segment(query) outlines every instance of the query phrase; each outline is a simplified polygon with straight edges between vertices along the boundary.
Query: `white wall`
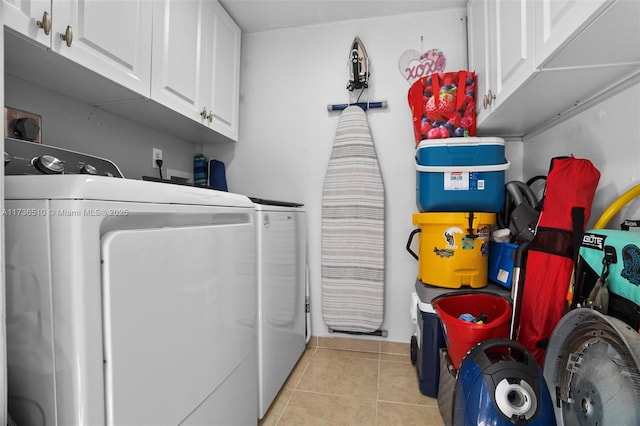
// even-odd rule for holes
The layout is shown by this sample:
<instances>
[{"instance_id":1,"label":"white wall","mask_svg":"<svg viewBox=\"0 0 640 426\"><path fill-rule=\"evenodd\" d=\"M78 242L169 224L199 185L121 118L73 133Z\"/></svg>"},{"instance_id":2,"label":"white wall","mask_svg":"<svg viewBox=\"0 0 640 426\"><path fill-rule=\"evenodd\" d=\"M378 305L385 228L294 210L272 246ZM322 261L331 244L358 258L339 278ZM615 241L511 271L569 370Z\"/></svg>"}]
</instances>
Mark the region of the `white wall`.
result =
<instances>
[{"instance_id":1,"label":"white wall","mask_svg":"<svg viewBox=\"0 0 640 426\"><path fill-rule=\"evenodd\" d=\"M200 147L100 109L64 96L45 87L38 86L7 74L5 78L6 87L4 101L4 105L42 115L42 143L107 158L115 162L127 178L139 179L144 175L158 177L158 170L152 168L152 147L162 149L165 173L163 177L167 177L166 169L171 169L193 175L193 157Z\"/></svg>"},{"instance_id":2,"label":"white wall","mask_svg":"<svg viewBox=\"0 0 640 426\"><path fill-rule=\"evenodd\" d=\"M640 182L640 84L636 84L572 117L565 121L541 133L526 139L524 145L524 175L530 177L539 174L547 174L551 157L572 154L577 157L589 159L602 174L593 202L591 218L586 227L591 227L609 205L624 192ZM618 229L622 218L640 219L640 202L634 201L618 215L611 220L608 227Z\"/></svg>"},{"instance_id":3,"label":"white wall","mask_svg":"<svg viewBox=\"0 0 640 426\"><path fill-rule=\"evenodd\" d=\"M465 9L453 10L353 21L248 34L243 37L241 77L240 139L236 146L205 146L206 155L223 160L227 166L227 178L230 191L279 200L300 202L306 204L308 227L308 253L311 287L312 334L322 336L329 335L322 318L320 262L322 186L340 112L327 112L327 104L349 102L347 60L352 40L357 34L364 43L371 61L371 77L369 99L373 101L386 100L390 106L385 110L369 110L368 117L384 181L386 201L385 317L382 329L388 330L388 340L408 342L413 332L409 314L410 298L416 279L417 263L404 248L413 226L411 216L416 211L415 192L414 142L411 114L407 101L408 82L401 76L397 65L400 55L408 49L422 50L439 49L446 54L448 72L466 68Z\"/></svg>"}]
</instances>

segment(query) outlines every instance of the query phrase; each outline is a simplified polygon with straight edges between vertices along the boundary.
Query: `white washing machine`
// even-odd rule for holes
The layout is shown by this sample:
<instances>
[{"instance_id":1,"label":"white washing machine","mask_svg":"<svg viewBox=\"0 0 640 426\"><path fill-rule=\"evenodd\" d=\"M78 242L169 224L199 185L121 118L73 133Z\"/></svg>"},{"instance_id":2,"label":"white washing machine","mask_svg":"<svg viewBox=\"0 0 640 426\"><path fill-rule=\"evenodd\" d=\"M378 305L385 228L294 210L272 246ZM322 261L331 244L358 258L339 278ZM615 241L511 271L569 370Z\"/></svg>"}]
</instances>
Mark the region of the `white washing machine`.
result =
<instances>
[{"instance_id":1,"label":"white washing machine","mask_svg":"<svg viewBox=\"0 0 640 426\"><path fill-rule=\"evenodd\" d=\"M9 412L16 424L43 425L245 425L256 424L257 396L256 340L257 314L255 224L255 207L245 196L191 187L124 179L112 162L26 142L5 141L6 167L5 187L8 395Z\"/></svg>"},{"instance_id":2,"label":"white washing machine","mask_svg":"<svg viewBox=\"0 0 640 426\"><path fill-rule=\"evenodd\" d=\"M304 206L300 204L252 198L255 204L257 236L258 317L258 417L262 418L268 409L305 349L305 323L306 229L306 218Z\"/></svg>"}]
</instances>

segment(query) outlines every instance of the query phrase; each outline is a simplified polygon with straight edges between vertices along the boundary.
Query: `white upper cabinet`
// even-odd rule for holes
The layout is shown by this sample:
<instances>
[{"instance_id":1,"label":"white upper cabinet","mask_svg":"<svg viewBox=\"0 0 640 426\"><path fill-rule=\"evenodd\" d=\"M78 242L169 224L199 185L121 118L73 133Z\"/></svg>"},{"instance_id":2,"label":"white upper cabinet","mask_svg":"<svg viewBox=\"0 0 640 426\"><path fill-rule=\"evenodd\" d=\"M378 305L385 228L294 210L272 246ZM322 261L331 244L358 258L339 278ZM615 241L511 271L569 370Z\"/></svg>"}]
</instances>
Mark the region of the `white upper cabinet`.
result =
<instances>
[{"instance_id":1,"label":"white upper cabinet","mask_svg":"<svg viewBox=\"0 0 640 426\"><path fill-rule=\"evenodd\" d=\"M635 77L640 77L640 0L468 0L469 39L468 43L470 68L478 73L478 135L524 136L590 102L612 93L615 88Z\"/></svg>"},{"instance_id":2,"label":"white upper cabinet","mask_svg":"<svg viewBox=\"0 0 640 426\"><path fill-rule=\"evenodd\" d=\"M206 113L200 116L205 107L203 99L206 95L201 89L207 71L203 45L204 45L203 28L205 0L195 1L156 0L153 4L153 19L155 23L153 30L153 48L151 98L156 101L194 120L204 121Z\"/></svg>"},{"instance_id":3,"label":"white upper cabinet","mask_svg":"<svg viewBox=\"0 0 640 426\"><path fill-rule=\"evenodd\" d=\"M470 69L478 73L478 89L477 94L479 101L477 122L480 126L484 119L530 77L534 71L534 3L522 0L470 0L468 4L469 28Z\"/></svg>"},{"instance_id":4,"label":"white upper cabinet","mask_svg":"<svg viewBox=\"0 0 640 426\"><path fill-rule=\"evenodd\" d=\"M535 49L536 49L536 66L539 67L564 43L569 40L571 35L587 23L589 18L601 9L609 0L536 0L536 19L537 25Z\"/></svg>"},{"instance_id":5,"label":"white upper cabinet","mask_svg":"<svg viewBox=\"0 0 640 426\"><path fill-rule=\"evenodd\" d=\"M489 20L490 14L489 9L491 3L487 0L473 0L468 2L468 30L469 68L477 73L477 89L476 91L479 104L477 108L477 122L481 123L493 108L493 92L490 92L494 86L494 79L495 67L489 65L493 61L492 44L492 32L488 30L490 25Z\"/></svg>"},{"instance_id":6,"label":"white upper cabinet","mask_svg":"<svg viewBox=\"0 0 640 426\"><path fill-rule=\"evenodd\" d=\"M18 33L46 47L50 47L51 43L51 27L52 23L51 8L51 0L33 0L29 1L21 0L3 0L5 17L4 21L6 25Z\"/></svg>"},{"instance_id":7,"label":"white upper cabinet","mask_svg":"<svg viewBox=\"0 0 640 426\"><path fill-rule=\"evenodd\" d=\"M609 80L615 80L619 73L628 73L624 70L632 65L635 69L640 61L640 0L580 0L577 5L564 13L574 17L579 12L568 13L578 8L582 14L586 5L590 5L587 9L594 11L581 25L572 21L565 25L575 27L576 31L562 42L556 40L552 44L561 46L546 57L542 58L538 61L542 70L565 69L578 69L584 67L609 67ZM568 16L565 21L569 20Z\"/></svg>"},{"instance_id":8,"label":"white upper cabinet","mask_svg":"<svg viewBox=\"0 0 640 426\"><path fill-rule=\"evenodd\" d=\"M241 30L216 0L1 0L3 4L4 22L10 30L5 40L5 71L28 81L51 88L74 99L91 104L149 126L162 129L182 139L196 143L234 141L238 140Z\"/></svg>"},{"instance_id":9,"label":"white upper cabinet","mask_svg":"<svg viewBox=\"0 0 640 426\"><path fill-rule=\"evenodd\" d=\"M494 35L494 49L495 81L494 94L497 105L528 79L535 70L534 57L535 46L534 41L534 5L532 1L518 0L491 0L493 23L490 29Z\"/></svg>"},{"instance_id":10,"label":"white upper cabinet","mask_svg":"<svg viewBox=\"0 0 640 426\"><path fill-rule=\"evenodd\" d=\"M162 104L232 140L238 140L239 79L240 51L240 29L221 6L216 2L205 0L178 1L174 0L154 1L153 9L154 19L152 81L151 98Z\"/></svg>"},{"instance_id":11,"label":"white upper cabinet","mask_svg":"<svg viewBox=\"0 0 640 426\"><path fill-rule=\"evenodd\" d=\"M7 17L5 23L16 32L37 43L130 90L144 96L150 96L151 49L151 31L152 27L151 2L144 0L113 1L63 0L44 1L38 0L4 0Z\"/></svg>"},{"instance_id":12,"label":"white upper cabinet","mask_svg":"<svg viewBox=\"0 0 640 426\"><path fill-rule=\"evenodd\" d=\"M150 93L152 16L151 2L144 0L109 1L75 0L53 0L53 21L52 50L135 92L148 97Z\"/></svg>"},{"instance_id":13,"label":"white upper cabinet","mask_svg":"<svg viewBox=\"0 0 640 426\"><path fill-rule=\"evenodd\" d=\"M210 55L211 67L205 79L209 82L210 114L210 126L219 133L224 135L233 140L238 140L239 93L241 31L237 25L217 2L211 2L212 9L212 16L210 21L207 25L208 30L212 32L207 38L209 45L206 52Z\"/></svg>"}]
</instances>

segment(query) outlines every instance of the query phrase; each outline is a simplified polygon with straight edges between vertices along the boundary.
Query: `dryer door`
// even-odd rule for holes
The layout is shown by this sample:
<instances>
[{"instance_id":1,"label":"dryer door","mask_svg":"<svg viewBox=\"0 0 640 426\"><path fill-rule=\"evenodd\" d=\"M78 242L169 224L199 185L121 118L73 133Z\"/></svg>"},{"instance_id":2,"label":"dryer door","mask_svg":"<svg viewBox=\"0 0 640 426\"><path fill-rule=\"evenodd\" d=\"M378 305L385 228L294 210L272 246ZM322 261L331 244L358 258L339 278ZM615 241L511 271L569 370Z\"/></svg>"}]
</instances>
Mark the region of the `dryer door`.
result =
<instances>
[{"instance_id":1,"label":"dryer door","mask_svg":"<svg viewBox=\"0 0 640 426\"><path fill-rule=\"evenodd\" d=\"M107 425L138 424L169 425L186 424L190 415L209 419L208 424L215 424L220 415L250 411L254 414L256 382L248 383L247 404L242 407L218 406L211 401L224 400L217 389L245 359L255 356L256 333L255 241L253 223L206 226L113 231L102 238L103 276L103 306L105 351L105 385ZM256 371L248 377L256 377Z\"/></svg>"}]
</instances>

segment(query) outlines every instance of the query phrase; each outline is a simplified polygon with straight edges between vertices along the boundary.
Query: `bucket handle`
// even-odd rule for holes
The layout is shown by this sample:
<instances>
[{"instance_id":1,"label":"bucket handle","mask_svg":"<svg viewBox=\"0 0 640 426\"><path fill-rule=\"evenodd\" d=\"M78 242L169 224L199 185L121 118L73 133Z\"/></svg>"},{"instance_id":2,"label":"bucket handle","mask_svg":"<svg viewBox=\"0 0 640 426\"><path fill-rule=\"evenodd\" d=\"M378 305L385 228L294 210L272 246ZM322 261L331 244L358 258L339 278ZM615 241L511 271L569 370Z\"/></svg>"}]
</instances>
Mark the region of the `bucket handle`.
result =
<instances>
[{"instance_id":1,"label":"bucket handle","mask_svg":"<svg viewBox=\"0 0 640 426\"><path fill-rule=\"evenodd\" d=\"M406 249L416 260L420 260L418 256L410 247L414 237L417 233L421 232L421 228L416 228L418 229L415 229L410 233L409 238L406 245Z\"/></svg>"},{"instance_id":2,"label":"bucket handle","mask_svg":"<svg viewBox=\"0 0 640 426\"><path fill-rule=\"evenodd\" d=\"M420 172L489 172L504 171L510 168L510 163L507 159L506 162L502 164L485 165L465 166L426 166L416 163L416 170Z\"/></svg>"}]
</instances>

